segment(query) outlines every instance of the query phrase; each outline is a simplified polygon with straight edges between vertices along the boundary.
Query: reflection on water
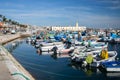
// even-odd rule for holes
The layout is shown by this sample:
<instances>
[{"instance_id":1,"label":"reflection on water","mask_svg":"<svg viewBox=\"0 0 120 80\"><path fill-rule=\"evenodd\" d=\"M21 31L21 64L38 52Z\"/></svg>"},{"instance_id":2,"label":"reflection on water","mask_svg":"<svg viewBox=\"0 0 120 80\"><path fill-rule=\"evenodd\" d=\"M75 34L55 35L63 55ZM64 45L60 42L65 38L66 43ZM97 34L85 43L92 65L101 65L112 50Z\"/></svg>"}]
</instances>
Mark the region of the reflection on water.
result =
<instances>
[{"instance_id":1,"label":"reflection on water","mask_svg":"<svg viewBox=\"0 0 120 80\"><path fill-rule=\"evenodd\" d=\"M120 73L107 73L107 76L110 77L120 77Z\"/></svg>"},{"instance_id":2,"label":"reflection on water","mask_svg":"<svg viewBox=\"0 0 120 80\"><path fill-rule=\"evenodd\" d=\"M82 68L80 64L77 64L70 61L69 58L57 58L57 56L56 54L50 55L41 55L36 52L36 48L33 46L29 44L22 40L18 40L13 42L12 42L5 45L5 46L9 51L23 66L24 67L31 73L36 80L79 80L83 79L88 80L114 80L112 79L118 80L120 79L120 75L119 77L117 76L117 77L107 73L101 72L99 69L95 68ZM118 54L118 58L120 55L120 44L112 45L114 44L109 44L109 45L108 49L111 50L117 50ZM117 74L115 75L119 75L120 74Z\"/></svg>"},{"instance_id":3,"label":"reflection on water","mask_svg":"<svg viewBox=\"0 0 120 80\"><path fill-rule=\"evenodd\" d=\"M52 54L51 57L56 60L57 60L57 54Z\"/></svg>"},{"instance_id":4,"label":"reflection on water","mask_svg":"<svg viewBox=\"0 0 120 80\"><path fill-rule=\"evenodd\" d=\"M18 46L19 48L20 43L21 45L23 41L21 39L17 39L17 40L10 42L9 43L4 45L7 50L11 53L12 53L12 51L16 49Z\"/></svg>"},{"instance_id":5,"label":"reflection on water","mask_svg":"<svg viewBox=\"0 0 120 80\"><path fill-rule=\"evenodd\" d=\"M78 70L85 72L85 73L87 76L91 76L95 74L93 73L97 74L101 74L101 70L100 72L99 68L87 67L82 67L82 64L81 63L77 63L71 62L72 63L68 64L69 67L70 65L73 69Z\"/></svg>"}]
</instances>

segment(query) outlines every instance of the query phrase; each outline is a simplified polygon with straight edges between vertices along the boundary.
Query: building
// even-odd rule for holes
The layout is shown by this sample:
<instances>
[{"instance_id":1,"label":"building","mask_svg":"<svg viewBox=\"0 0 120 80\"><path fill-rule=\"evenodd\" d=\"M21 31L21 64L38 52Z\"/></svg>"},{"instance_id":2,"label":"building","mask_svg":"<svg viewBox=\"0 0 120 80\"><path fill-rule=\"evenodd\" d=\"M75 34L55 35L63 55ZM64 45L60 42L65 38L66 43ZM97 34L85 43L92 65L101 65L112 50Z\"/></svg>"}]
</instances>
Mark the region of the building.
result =
<instances>
[{"instance_id":1,"label":"building","mask_svg":"<svg viewBox=\"0 0 120 80\"><path fill-rule=\"evenodd\" d=\"M4 27L4 23L2 22L0 22L0 29L1 31Z\"/></svg>"},{"instance_id":2,"label":"building","mask_svg":"<svg viewBox=\"0 0 120 80\"><path fill-rule=\"evenodd\" d=\"M73 26L61 27L52 26L52 31L63 31L61 30L68 31L82 31L86 30L86 27L84 26L80 26L79 27L78 22L76 22L76 26L71 27Z\"/></svg>"}]
</instances>

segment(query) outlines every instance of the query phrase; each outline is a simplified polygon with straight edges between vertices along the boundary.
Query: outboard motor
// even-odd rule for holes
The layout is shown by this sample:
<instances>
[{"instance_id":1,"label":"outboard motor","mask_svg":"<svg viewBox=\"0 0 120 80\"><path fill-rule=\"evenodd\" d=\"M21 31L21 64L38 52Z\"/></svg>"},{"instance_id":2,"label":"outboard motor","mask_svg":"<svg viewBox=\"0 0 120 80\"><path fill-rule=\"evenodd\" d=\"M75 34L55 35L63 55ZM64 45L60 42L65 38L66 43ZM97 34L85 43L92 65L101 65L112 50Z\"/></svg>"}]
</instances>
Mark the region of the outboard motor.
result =
<instances>
[{"instance_id":1,"label":"outboard motor","mask_svg":"<svg viewBox=\"0 0 120 80\"><path fill-rule=\"evenodd\" d=\"M39 48L37 50L38 53L41 54L42 54L42 50L40 45Z\"/></svg>"},{"instance_id":2,"label":"outboard motor","mask_svg":"<svg viewBox=\"0 0 120 80\"><path fill-rule=\"evenodd\" d=\"M54 52L54 54L57 54L57 50L58 50L57 46L55 46L50 50Z\"/></svg>"}]
</instances>

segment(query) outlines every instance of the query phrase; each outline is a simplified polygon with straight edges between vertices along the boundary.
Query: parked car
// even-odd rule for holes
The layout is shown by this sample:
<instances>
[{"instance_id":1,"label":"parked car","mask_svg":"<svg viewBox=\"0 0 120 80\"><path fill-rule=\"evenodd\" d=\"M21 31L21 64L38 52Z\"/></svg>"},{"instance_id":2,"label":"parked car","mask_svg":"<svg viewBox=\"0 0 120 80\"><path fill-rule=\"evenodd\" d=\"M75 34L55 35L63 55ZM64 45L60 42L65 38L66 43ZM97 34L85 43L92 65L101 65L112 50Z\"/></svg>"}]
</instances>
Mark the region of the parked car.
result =
<instances>
[{"instance_id":1,"label":"parked car","mask_svg":"<svg viewBox=\"0 0 120 80\"><path fill-rule=\"evenodd\" d=\"M15 30L11 30L11 34L15 34L17 32Z\"/></svg>"}]
</instances>

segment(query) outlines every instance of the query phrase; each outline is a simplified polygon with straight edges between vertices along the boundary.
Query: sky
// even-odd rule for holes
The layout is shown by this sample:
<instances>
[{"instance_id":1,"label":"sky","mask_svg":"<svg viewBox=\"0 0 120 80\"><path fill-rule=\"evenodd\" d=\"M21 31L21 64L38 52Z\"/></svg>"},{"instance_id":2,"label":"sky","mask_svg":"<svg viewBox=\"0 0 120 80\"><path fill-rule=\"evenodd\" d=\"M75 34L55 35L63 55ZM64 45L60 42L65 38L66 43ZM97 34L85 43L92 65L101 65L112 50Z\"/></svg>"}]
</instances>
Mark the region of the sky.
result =
<instances>
[{"instance_id":1,"label":"sky","mask_svg":"<svg viewBox=\"0 0 120 80\"><path fill-rule=\"evenodd\" d=\"M83 26L97 28L101 28L116 27L120 27L120 0L0 0L0 13L10 19L15 20L21 23L34 25L43 26L75 26L76 22L80 23L79 24L79 26Z\"/></svg>"}]
</instances>

